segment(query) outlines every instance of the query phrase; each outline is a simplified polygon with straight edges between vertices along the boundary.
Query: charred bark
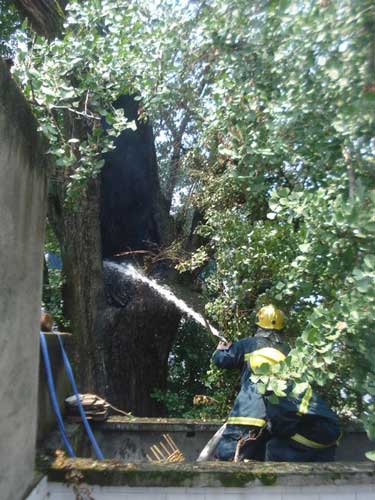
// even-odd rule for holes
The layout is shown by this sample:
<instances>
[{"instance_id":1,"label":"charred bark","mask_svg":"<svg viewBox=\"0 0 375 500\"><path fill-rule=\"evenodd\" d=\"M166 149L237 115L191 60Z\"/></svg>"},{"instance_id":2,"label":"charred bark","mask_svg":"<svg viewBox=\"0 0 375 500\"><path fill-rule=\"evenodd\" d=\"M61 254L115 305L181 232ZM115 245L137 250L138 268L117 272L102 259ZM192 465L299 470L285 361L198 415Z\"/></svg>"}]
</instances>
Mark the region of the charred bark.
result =
<instances>
[{"instance_id":1,"label":"charred bark","mask_svg":"<svg viewBox=\"0 0 375 500\"><path fill-rule=\"evenodd\" d=\"M105 155L106 162L101 174L102 187L101 202L101 228L103 252L103 257L110 257L118 253L135 250L153 250L170 242L173 234L171 219L168 214L168 205L161 195L153 132L151 125L138 120L138 103L132 96L122 96L115 102L115 107L123 109L128 120L137 122L137 130L125 129L115 141L116 149Z\"/></svg>"},{"instance_id":2,"label":"charred bark","mask_svg":"<svg viewBox=\"0 0 375 500\"><path fill-rule=\"evenodd\" d=\"M110 264L104 264L107 306L104 312L101 347L103 351L103 359L107 368L106 373L105 387L99 388L107 394L108 399L116 405L139 416L158 416L164 414L164 405L151 396L155 390L165 392L168 370L168 357L182 314L171 304L162 298L146 284L123 275L117 270L111 269Z\"/></svg>"},{"instance_id":3,"label":"charred bark","mask_svg":"<svg viewBox=\"0 0 375 500\"><path fill-rule=\"evenodd\" d=\"M73 209L65 206L62 174L56 172L55 183L49 198L49 217L60 242L65 280L64 291L65 318L69 319L74 337L74 362L81 391L93 391L105 397L113 404L140 416L156 416L164 414L164 407L151 396L155 390L162 391L166 388L169 352L178 327L181 315L171 304L144 285L122 280L113 274L106 274L105 287L103 283L100 220L101 202L106 197L100 196L101 178L92 180L80 198L78 206ZM129 182L134 187L131 176L127 177L126 155L121 149L117 152L123 160L122 167L124 171L120 185L118 175L114 175L113 181L120 190L127 191ZM128 213L124 210L116 215L125 221L125 233ZM107 164L107 184L110 178L111 165ZM159 238L162 233L155 218L155 225ZM138 207L139 220L143 221L142 210ZM149 210L148 203L145 199L141 206ZM134 248L124 239L124 247ZM137 195L150 195L148 190ZM133 214L133 205L128 208ZM138 232L142 233L142 224ZM139 241L146 240L142 236ZM131 222L136 224L136 218Z\"/></svg>"},{"instance_id":4,"label":"charred bark","mask_svg":"<svg viewBox=\"0 0 375 500\"><path fill-rule=\"evenodd\" d=\"M49 39L57 38L61 33L65 15L64 11L68 0L14 0L14 4L22 16L26 17L29 21L32 28L36 33Z\"/></svg>"}]
</instances>

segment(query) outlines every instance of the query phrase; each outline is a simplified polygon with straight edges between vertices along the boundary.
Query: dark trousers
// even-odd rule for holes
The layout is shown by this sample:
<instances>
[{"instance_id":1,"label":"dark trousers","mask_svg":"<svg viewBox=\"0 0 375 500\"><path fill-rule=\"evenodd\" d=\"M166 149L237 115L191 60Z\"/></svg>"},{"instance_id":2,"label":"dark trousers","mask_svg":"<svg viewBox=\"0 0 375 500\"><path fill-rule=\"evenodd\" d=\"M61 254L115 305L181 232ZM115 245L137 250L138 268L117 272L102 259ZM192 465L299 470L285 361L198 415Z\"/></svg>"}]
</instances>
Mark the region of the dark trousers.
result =
<instances>
[{"instance_id":1,"label":"dark trousers","mask_svg":"<svg viewBox=\"0 0 375 500\"><path fill-rule=\"evenodd\" d=\"M295 442L289 438L271 437L266 444L266 455L265 457L266 461L285 462L329 462L334 461L335 457L336 445L328 448L317 449L308 447Z\"/></svg>"},{"instance_id":2,"label":"dark trousers","mask_svg":"<svg viewBox=\"0 0 375 500\"><path fill-rule=\"evenodd\" d=\"M227 426L217 446L215 454L215 458L222 461L232 461L234 458L238 442L240 439L248 437L250 432L256 433L258 434L261 429L259 427L240 425L227 425ZM240 449L239 460L248 459L264 461L265 456L266 444L268 435L265 428L257 439L246 441Z\"/></svg>"}]
</instances>

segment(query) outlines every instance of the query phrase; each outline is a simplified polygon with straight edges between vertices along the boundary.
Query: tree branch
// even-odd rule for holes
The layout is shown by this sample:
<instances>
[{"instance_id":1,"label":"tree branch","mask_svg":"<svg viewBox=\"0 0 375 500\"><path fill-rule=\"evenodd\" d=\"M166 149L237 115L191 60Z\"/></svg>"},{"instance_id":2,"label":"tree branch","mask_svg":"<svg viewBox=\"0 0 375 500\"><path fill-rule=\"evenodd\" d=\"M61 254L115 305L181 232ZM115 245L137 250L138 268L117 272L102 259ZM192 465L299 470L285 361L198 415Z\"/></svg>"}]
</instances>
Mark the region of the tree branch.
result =
<instances>
[{"instance_id":1,"label":"tree branch","mask_svg":"<svg viewBox=\"0 0 375 500\"><path fill-rule=\"evenodd\" d=\"M180 165L181 156L182 140L188 123L190 118L190 112L187 111L181 122L173 141L173 149L171 158L171 162L167 184L166 193L167 201L169 205L169 210L172 203L172 199L174 190L176 185L178 172Z\"/></svg>"}]
</instances>

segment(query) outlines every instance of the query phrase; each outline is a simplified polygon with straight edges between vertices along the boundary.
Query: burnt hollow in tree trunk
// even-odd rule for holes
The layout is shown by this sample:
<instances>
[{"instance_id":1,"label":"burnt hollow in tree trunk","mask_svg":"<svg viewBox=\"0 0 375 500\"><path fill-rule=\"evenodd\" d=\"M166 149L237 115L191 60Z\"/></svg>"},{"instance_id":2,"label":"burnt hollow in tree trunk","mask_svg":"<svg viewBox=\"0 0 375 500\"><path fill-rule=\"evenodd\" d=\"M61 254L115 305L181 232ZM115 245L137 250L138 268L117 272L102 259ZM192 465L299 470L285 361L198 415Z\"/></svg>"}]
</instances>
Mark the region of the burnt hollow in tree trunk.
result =
<instances>
[{"instance_id":1,"label":"burnt hollow in tree trunk","mask_svg":"<svg viewBox=\"0 0 375 500\"><path fill-rule=\"evenodd\" d=\"M128 120L137 122L137 130L125 129L115 141L116 149L105 155L105 165L102 171L101 223L102 245L103 257L111 257L117 253L134 250L154 249L168 242L171 237L171 226L166 203L161 197L153 133L151 124L137 121L138 111L138 103L131 96L122 96L115 102L115 107L123 109Z\"/></svg>"}]
</instances>

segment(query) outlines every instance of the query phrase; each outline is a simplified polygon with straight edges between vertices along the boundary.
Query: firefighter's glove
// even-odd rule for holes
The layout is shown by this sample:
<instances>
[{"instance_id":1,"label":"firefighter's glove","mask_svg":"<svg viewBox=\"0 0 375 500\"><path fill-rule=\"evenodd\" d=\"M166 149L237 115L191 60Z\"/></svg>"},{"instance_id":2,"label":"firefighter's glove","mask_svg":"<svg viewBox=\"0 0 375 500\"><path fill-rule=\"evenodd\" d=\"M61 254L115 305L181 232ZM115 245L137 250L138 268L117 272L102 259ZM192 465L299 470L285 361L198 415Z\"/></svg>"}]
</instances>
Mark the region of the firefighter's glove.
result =
<instances>
[{"instance_id":1,"label":"firefighter's glove","mask_svg":"<svg viewBox=\"0 0 375 500\"><path fill-rule=\"evenodd\" d=\"M216 350L226 350L230 348L232 344L232 342L227 341L229 342L220 341L216 348Z\"/></svg>"}]
</instances>

